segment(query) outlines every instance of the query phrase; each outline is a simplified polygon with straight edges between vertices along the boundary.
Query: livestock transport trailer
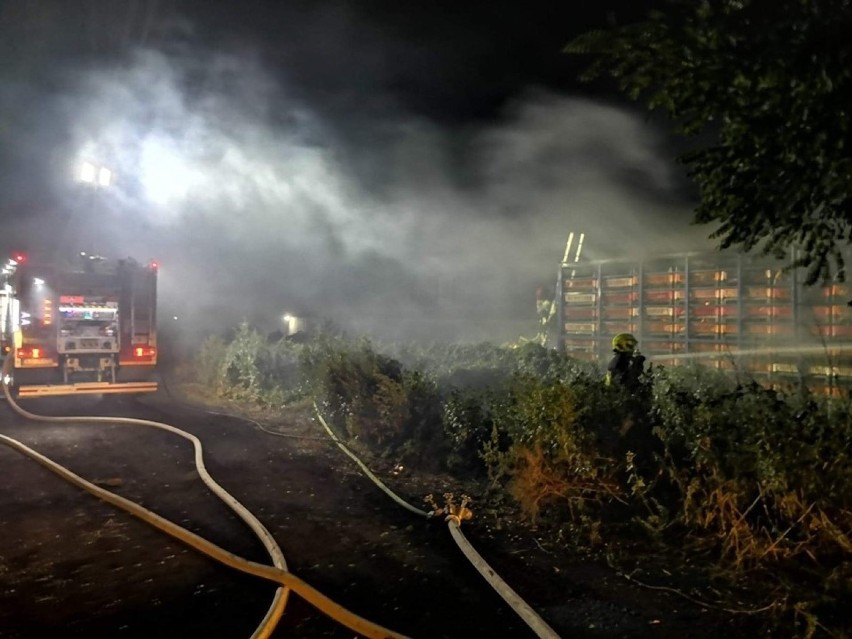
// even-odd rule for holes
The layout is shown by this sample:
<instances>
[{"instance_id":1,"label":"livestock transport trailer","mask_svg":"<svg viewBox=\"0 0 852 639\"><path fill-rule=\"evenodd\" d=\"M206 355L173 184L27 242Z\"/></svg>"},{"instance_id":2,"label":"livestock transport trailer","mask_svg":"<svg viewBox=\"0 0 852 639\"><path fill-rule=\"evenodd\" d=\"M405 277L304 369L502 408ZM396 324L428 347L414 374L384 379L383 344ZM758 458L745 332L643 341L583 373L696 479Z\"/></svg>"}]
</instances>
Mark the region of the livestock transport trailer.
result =
<instances>
[{"instance_id":1,"label":"livestock transport trailer","mask_svg":"<svg viewBox=\"0 0 852 639\"><path fill-rule=\"evenodd\" d=\"M77 268L67 268L29 262L23 254L16 254L4 265L0 279L0 351L11 363L4 367L11 387L18 397L34 397L56 395L120 393L149 393L158 390L154 377L157 357L156 311L157 307L157 264L142 264L130 259L114 261L83 255Z\"/></svg>"},{"instance_id":2,"label":"livestock transport trailer","mask_svg":"<svg viewBox=\"0 0 852 639\"><path fill-rule=\"evenodd\" d=\"M611 337L621 332L631 332L638 338L640 351L654 361L666 365L683 364L691 360L717 368L734 370L764 384L775 386L801 384L837 395L852 389L852 315L850 286L837 280L805 287L803 273L783 262L721 253L705 253L662 257L640 261L608 261L561 264L559 272L556 302L558 348L572 356L606 362L611 356Z\"/></svg>"}]
</instances>

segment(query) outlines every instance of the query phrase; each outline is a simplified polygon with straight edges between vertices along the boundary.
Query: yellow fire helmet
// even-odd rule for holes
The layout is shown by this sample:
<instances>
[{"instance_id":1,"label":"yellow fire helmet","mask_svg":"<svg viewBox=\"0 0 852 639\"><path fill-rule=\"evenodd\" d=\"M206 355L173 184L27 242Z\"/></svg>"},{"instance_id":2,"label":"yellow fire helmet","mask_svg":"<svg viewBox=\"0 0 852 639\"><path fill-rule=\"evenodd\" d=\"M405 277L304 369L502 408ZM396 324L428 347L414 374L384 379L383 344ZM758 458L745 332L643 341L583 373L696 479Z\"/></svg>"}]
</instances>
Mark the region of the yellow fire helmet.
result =
<instances>
[{"instance_id":1,"label":"yellow fire helmet","mask_svg":"<svg viewBox=\"0 0 852 639\"><path fill-rule=\"evenodd\" d=\"M621 333L612 338L612 347L615 352L631 352L636 348L638 341L631 333Z\"/></svg>"}]
</instances>

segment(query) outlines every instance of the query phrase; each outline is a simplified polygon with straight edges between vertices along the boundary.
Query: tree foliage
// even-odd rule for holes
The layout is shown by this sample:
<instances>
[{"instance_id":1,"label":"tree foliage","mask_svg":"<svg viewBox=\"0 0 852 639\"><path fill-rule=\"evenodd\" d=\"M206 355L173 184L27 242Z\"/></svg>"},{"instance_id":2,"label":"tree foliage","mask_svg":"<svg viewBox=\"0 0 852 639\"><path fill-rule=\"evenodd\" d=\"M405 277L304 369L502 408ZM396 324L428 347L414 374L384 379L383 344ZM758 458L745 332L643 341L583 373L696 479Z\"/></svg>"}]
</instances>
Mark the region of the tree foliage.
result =
<instances>
[{"instance_id":1,"label":"tree foliage","mask_svg":"<svg viewBox=\"0 0 852 639\"><path fill-rule=\"evenodd\" d=\"M651 12L643 22L583 34L568 45L567 52L591 57L584 80L611 74L625 94L669 115L681 132L701 142L680 157L701 193L694 221L718 225L711 237L720 239L720 248L735 247L782 256L791 248L797 248L796 265L808 267L808 284L834 276L844 279L843 251L852 239L852 214L849 191L852 180L850 121L852 107L852 0L667 0L661 9Z\"/></svg>"}]
</instances>

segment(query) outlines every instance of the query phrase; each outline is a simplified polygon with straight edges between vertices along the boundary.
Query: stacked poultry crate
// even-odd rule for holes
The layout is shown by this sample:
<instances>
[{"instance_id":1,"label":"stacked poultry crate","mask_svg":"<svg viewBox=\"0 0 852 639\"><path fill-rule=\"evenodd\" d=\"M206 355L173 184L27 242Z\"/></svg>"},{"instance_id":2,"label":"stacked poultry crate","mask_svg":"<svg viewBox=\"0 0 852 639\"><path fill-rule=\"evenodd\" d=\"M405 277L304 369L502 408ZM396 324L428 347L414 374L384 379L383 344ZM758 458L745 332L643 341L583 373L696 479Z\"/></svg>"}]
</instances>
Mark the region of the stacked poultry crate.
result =
<instances>
[{"instance_id":1,"label":"stacked poultry crate","mask_svg":"<svg viewBox=\"0 0 852 639\"><path fill-rule=\"evenodd\" d=\"M779 262L713 253L674 256L642 261L613 261L562 265L559 290L560 348L571 355L586 359L608 359L612 337L621 332L631 332L639 339L641 352L662 365L678 365L690 360L733 372L772 386L794 385L804 380L809 386L835 393L852 386L852 312L849 286L834 281L824 286L804 286L800 273Z\"/></svg>"}]
</instances>

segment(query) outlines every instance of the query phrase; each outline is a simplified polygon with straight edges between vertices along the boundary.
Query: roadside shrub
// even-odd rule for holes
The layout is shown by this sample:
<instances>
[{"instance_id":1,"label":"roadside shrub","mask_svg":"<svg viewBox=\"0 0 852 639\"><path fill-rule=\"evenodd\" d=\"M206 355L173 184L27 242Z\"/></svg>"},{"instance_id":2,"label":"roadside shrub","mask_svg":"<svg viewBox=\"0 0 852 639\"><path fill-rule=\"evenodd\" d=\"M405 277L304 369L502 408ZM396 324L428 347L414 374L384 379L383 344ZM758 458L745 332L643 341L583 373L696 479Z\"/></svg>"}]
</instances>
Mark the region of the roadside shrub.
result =
<instances>
[{"instance_id":1,"label":"roadside shrub","mask_svg":"<svg viewBox=\"0 0 852 639\"><path fill-rule=\"evenodd\" d=\"M591 508L598 512L604 504L614 500L623 502L623 489L619 486L618 460L609 455L600 433L613 427L617 412L602 413L602 404L588 400L596 395L587 392L594 386L575 366L562 369L561 363L552 381L528 372L516 373L506 400L492 405L494 432L510 444L501 446L499 438L487 443L483 455L493 480L507 479L509 491L532 520L537 520L546 508L553 508L555 516L567 511L569 519L576 522ZM590 422L602 421L591 429ZM603 399L604 393L597 393L598 398Z\"/></svg>"},{"instance_id":2,"label":"roadside shrub","mask_svg":"<svg viewBox=\"0 0 852 639\"><path fill-rule=\"evenodd\" d=\"M718 545L720 553L735 567L745 567L807 553L815 560L819 553L851 549L849 536L852 475L849 471L852 426L848 405L800 391L791 395L750 383L745 385L707 369L660 370L654 380L654 408L658 421L657 429L666 450L663 470L677 488L676 518L705 542Z\"/></svg>"},{"instance_id":3,"label":"roadside shrub","mask_svg":"<svg viewBox=\"0 0 852 639\"><path fill-rule=\"evenodd\" d=\"M206 387L215 388L219 387L220 379L223 365L228 346L226 342L222 337L216 335L212 335L205 338L199 350L198 355L195 360L194 370L196 379Z\"/></svg>"},{"instance_id":4,"label":"roadside shrub","mask_svg":"<svg viewBox=\"0 0 852 639\"><path fill-rule=\"evenodd\" d=\"M443 468L449 451L453 449L448 444L442 426L442 399L436 382L431 376L419 371L403 370L403 383L408 407L406 420L401 434L402 445L398 455L404 459L411 459L425 468Z\"/></svg>"},{"instance_id":5,"label":"roadside shrub","mask_svg":"<svg viewBox=\"0 0 852 639\"><path fill-rule=\"evenodd\" d=\"M196 379L218 395L235 401L246 402L268 408L278 407L303 395L304 389L298 362L299 345L282 340L270 343L244 321L235 331L229 343L217 335L205 338L195 362Z\"/></svg>"},{"instance_id":6,"label":"roadside shrub","mask_svg":"<svg viewBox=\"0 0 852 639\"><path fill-rule=\"evenodd\" d=\"M409 369L423 371L453 386L462 386L481 385L481 380L513 369L517 358L514 351L490 343L464 344L438 343L434 342L427 344L404 343L386 345L387 353L401 362Z\"/></svg>"},{"instance_id":7,"label":"roadside shrub","mask_svg":"<svg viewBox=\"0 0 852 639\"><path fill-rule=\"evenodd\" d=\"M325 337L305 347L300 362L317 402L336 424L348 437L359 438L376 445L385 445L398 439L408 415L408 407L401 366L394 360L376 353L367 339L351 344L339 338Z\"/></svg>"},{"instance_id":8,"label":"roadside shrub","mask_svg":"<svg viewBox=\"0 0 852 639\"><path fill-rule=\"evenodd\" d=\"M259 400L262 390L261 375L259 365L264 339L244 321L238 328L224 355L219 389L222 395L233 399L252 402Z\"/></svg>"},{"instance_id":9,"label":"roadside shrub","mask_svg":"<svg viewBox=\"0 0 852 639\"><path fill-rule=\"evenodd\" d=\"M259 403L289 393L308 393L340 432L399 460L411 460L423 468L449 468L457 477L486 476L497 499L508 494L531 521L588 534L588 540L599 544L605 535L640 530L658 540L684 544L718 560L719 574L758 575L773 582L775 607L801 626L804 637L827 620L843 618L841 601L849 596L852 571L852 402L811 395L804 388L782 392L739 380L724 372L700 366L653 367L637 390L605 385L600 369L531 343L516 349L486 345L387 345L381 354L369 340L350 340L338 335L321 335L306 344L268 343L243 324L229 343L210 337L201 348L196 368L200 381L215 382L222 395Z\"/></svg>"},{"instance_id":10,"label":"roadside shrub","mask_svg":"<svg viewBox=\"0 0 852 639\"><path fill-rule=\"evenodd\" d=\"M263 388L269 391L278 390L285 401L293 401L304 397L309 391L305 382L300 360L303 345L286 339L279 339L275 341L265 343L259 350L257 362Z\"/></svg>"},{"instance_id":11,"label":"roadside shrub","mask_svg":"<svg viewBox=\"0 0 852 639\"><path fill-rule=\"evenodd\" d=\"M446 447L441 427L441 401L436 384L431 376L419 371L407 371L397 360L378 354L369 340L353 342L341 338L325 337L306 346L300 359L303 374L318 404L323 410L346 435L383 448L385 454L407 459L414 458L430 465L439 464L445 454Z\"/></svg>"},{"instance_id":12,"label":"roadside shrub","mask_svg":"<svg viewBox=\"0 0 852 639\"><path fill-rule=\"evenodd\" d=\"M493 448L498 452L506 450L508 446L508 436L504 433L502 437L495 429L492 414L495 393L476 389L452 388L448 392L442 404L441 417L442 430L447 443L446 465L449 469L476 476L486 472L489 464L495 463L485 457L485 451Z\"/></svg>"}]
</instances>

